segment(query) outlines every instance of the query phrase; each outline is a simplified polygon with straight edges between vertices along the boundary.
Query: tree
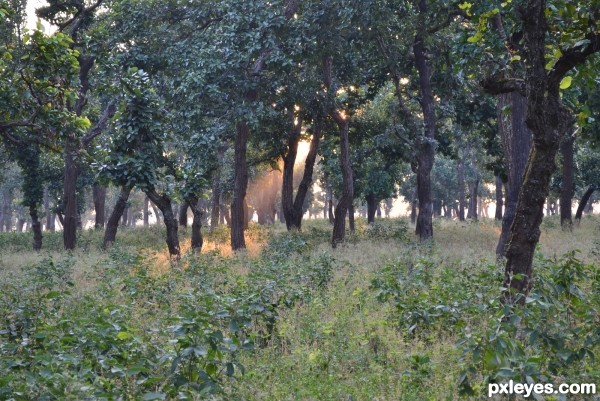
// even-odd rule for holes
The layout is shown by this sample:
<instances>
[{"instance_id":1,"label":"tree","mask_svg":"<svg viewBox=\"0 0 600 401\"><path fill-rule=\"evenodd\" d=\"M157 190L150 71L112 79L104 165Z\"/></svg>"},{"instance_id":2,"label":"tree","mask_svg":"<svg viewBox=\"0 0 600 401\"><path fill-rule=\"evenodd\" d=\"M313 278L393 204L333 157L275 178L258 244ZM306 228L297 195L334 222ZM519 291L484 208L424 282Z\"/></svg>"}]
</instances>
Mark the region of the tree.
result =
<instances>
[{"instance_id":1,"label":"tree","mask_svg":"<svg viewBox=\"0 0 600 401\"><path fill-rule=\"evenodd\" d=\"M576 20L573 29L569 31L569 40L565 44L554 33L563 29L553 29L566 23L560 14L547 7L547 2L543 0L528 0L519 9L519 18L522 22L523 36L523 56L526 67L524 79L508 78L497 82L497 92L511 93L516 89L525 94L527 107L526 122L533 135L533 143L518 201L515 218L511 227L506 250L505 287L507 288L503 300L508 303L524 303L532 284L532 265L535 248L539 240L544 203L549 192L550 179L556 167L555 158L559 148L560 140L571 127L574 121L573 115L561 100L560 91L570 85L572 78L566 76L572 69L584 63L591 56L600 50L600 36L585 23L595 10L588 4L579 3L580 7L572 9L562 2L555 3L553 8L566 7ZM546 57L548 49L560 44L564 48L548 63Z\"/></svg>"}]
</instances>

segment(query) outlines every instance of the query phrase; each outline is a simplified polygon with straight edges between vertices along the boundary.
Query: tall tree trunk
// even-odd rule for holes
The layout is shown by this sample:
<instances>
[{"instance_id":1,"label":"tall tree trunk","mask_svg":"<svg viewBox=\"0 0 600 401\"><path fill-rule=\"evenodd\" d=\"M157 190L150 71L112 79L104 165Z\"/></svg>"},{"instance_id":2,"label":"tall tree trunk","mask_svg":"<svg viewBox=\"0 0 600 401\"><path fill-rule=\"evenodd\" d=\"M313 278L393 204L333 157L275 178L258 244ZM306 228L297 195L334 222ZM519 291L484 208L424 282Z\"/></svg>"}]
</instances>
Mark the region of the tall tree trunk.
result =
<instances>
[{"instance_id":1,"label":"tall tree trunk","mask_svg":"<svg viewBox=\"0 0 600 401\"><path fill-rule=\"evenodd\" d=\"M573 224L572 219L572 200L574 193L574 143L575 137L567 133L561 142L560 149L562 156L562 178L560 200L560 206L561 226L567 229L571 229Z\"/></svg>"},{"instance_id":2,"label":"tall tree trunk","mask_svg":"<svg viewBox=\"0 0 600 401\"><path fill-rule=\"evenodd\" d=\"M127 203L131 192L131 187L123 186L120 191L119 196L106 225L102 246L102 249L107 249L114 243L118 229L119 222L124 214L127 207Z\"/></svg>"},{"instance_id":3,"label":"tall tree trunk","mask_svg":"<svg viewBox=\"0 0 600 401\"><path fill-rule=\"evenodd\" d=\"M565 75L573 68L585 62L586 58L600 50L599 41L582 44L583 48L566 50L550 71L546 71L546 41L547 37L546 2L542 0L527 0L520 15L523 21L525 56L527 64L525 79L527 98L527 124L533 134L533 145L517 204L517 211L511 227L506 250L506 262L504 286L507 290L503 294L503 302L524 304L532 284L532 265L535 249L539 241L544 202L549 193L549 186L551 177L556 168L555 160L561 138L572 126L574 119L570 111L562 102L559 86Z\"/></svg>"},{"instance_id":4,"label":"tall tree trunk","mask_svg":"<svg viewBox=\"0 0 600 401\"><path fill-rule=\"evenodd\" d=\"M375 216L377 208L377 201L375 195L371 193L372 194L370 194L366 196L367 208L367 218L368 224L373 224L375 221Z\"/></svg>"},{"instance_id":5,"label":"tall tree trunk","mask_svg":"<svg viewBox=\"0 0 600 401\"><path fill-rule=\"evenodd\" d=\"M37 251L41 250L43 237L42 234L42 225L38 217L37 205L33 202L29 207L29 213L31 217L32 222L33 242L33 251Z\"/></svg>"},{"instance_id":6,"label":"tall tree trunk","mask_svg":"<svg viewBox=\"0 0 600 401\"><path fill-rule=\"evenodd\" d=\"M515 216L519 194L532 145L532 134L525 121L526 115L526 99L516 91L498 96L497 110L500 134L503 146L507 176L504 213L502 223L502 228L496 250L497 257L504 257L505 249L511 226Z\"/></svg>"},{"instance_id":7,"label":"tall tree trunk","mask_svg":"<svg viewBox=\"0 0 600 401\"><path fill-rule=\"evenodd\" d=\"M500 176L496 176L495 178L496 198L496 203L495 220L502 220L503 212L502 213L503 205L503 184L502 180Z\"/></svg>"},{"instance_id":8,"label":"tall tree trunk","mask_svg":"<svg viewBox=\"0 0 600 401\"><path fill-rule=\"evenodd\" d=\"M219 223L220 219L220 214L221 190L220 186L221 174L221 169L220 165L215 171L213 176L212 187L211 211L210 232L214 231L217 227Z\"/></svg>"},{"instance_id":9,"label":"tall tree trunk","mask_svg":"<svg viewBox=\"0 0 600 401\"><path fill-rule=\"evenodd\" d=\"M143 225L144 227L148 227L149 225L149 199L146 194L144 197L143 216Z\"/></svg>"},{"instance_id":10,"label":"tall tree trunk","mask_svg":"<svg viewBox=\"0 0 600 401\"><path fill-rule=\"evenodd\" d=\"M128 226L131 227L135 227L136 225L136 215L135 210L130 208L129 207L128 220Z\"/></svg>"},{"instance_id":11,"label":"tall tree trunk","mask_svg":"<svg viewBox=\"0 0 600 401\"><path fill-rule=\"evenodd\" d=\"M436 129L435 124L435 106L431 83L431 70L428 64L425 47L425 26L420 26L414 40L413 48L416 68L419 76L419 84L421 97L420 101L423 113L425 131L418 148L417 161L417 188L419 203L419 212L417 217L416 232L422 242L423 241L433 238L433 209L431 191L431 172L434 161L434 142ZM423 20L427 12L427 0L418 0L419 15Z\"/></svg>"},{"instance_id":12,"label":"tall tree trunk","mask_svg":"<svg viewBox=\"0 0 600 401\"><path fill-rule=\"evenodd\" d=\"M342 193L334 212L334 225L332 235L332 247L336 248L339 243L343 243L345 238L345 220L348 209L352 207L354 192L354 187L352 170L350 161L349 140L349 124L348 117L344 115L335 105L329 110L329 114L338 127L340 138L340 167L342 174ZM328 56L323 58L322 62L323 72L323 81L326 88L331 89L332 85L333 56Z\"/></svg>"},{"instance_id":13,"label":"tall tree trunk","mask_svg":"<svg viewBox=\"0 0 600 401\"><path fill-rule=\"evenodd\" d=\"M458 214L459 221L465 221L465 209L466 203L465 186L464 163L463 159L459 159L457 163L457 172L459 197Z\"/></svg>"},{"instance_id":14,"label":"tall tree trunk","mask_svg":"<svg viewBox=\"0 0 600 401\"><path fill-rule=\"evenodd\" d=\"M234 157L234 186L231 207L231 246L234 251L246 248L244 233L244 228L247 223L245 216L245 201L248 179L248 171L246 159L247 144L249 136L249 129L246 122L242 121L237 123L236 128L235 150Z\"/></svg>"},{"instance_id":15,"label":"tall tree trunk","mask_svg":"<svg viewBox=\"0 0 600 401\"><path fill-rule=\"evenodd\" d=\"M150 200L159 208L162 213L164 222L166 229L166 240L171 258L178 260L180 256L180 248L178 234L178 226L172 208L171 200L169 196L165 194L159 195L154 188L146 189L146 193Z\"/></svg>"},{"instance_id":16,"label":"tall tree trunk","mask_svg":"<svg viewBox=\"0 0 600 401\"><path fill-rule=\"evenodd\" d=\"M179 211L179 215L178 218L179 222L179 226L183 228L186 228L188 224L188 217L187 215L188 203L184 202L180 205ZM202 215L201 213L200 216Z\"/></svg>"},{"instance_id":17,"label":"tall tree trunk","mask_svg":"<svg viewBox=\"0 0 600 401\"><path fill-rule=\"evenodd\" d=\"M470 195L469 204L469 208L467 217L476 221L478 220L478 208L477 210L478 202L478 197L479 179L476 179L470 183L469 187Z\"/></svg>"},{"instance_id":18,"label":"tall tree trunk","mask_svg":"<svg viewBox=\"0 0 600 401\"><path fill-rule=\"evenodd\" d=\"M188 205L192 211L193 217L192 223L191 242L191 247L194 252L200 253L203 244L203 240L201 230L203 213L201 208L200 203L197 197L191 197L188 201Z\"/></svg>"},{"instance_id":19,"label":"tall tree trunk","mask_svg":"<svg viewBox=\"0 0 600 401\"><path fill-rule=\"evenodd\" d=\"M0 224L4 226L4 230L7 232L12 232L12 225L13 203L13 194L7 190L4 192L3 203L3 220Z\"/></svg>"},{"instance_id":20,"label":"tall tree trunk","mask_svg":"<svg viewBox=\"0 0 600 401\"><path fill-rule=\"evenodd\" d=\"M340 133L340 165L342 173L342 194L335 209L334 218L334 226L332 236L332 247L336 248L339 243L343 243L345 238L345 219L347 211L352 206L353 196L353 182L352 169L350 164L349 149L349 124L347 120L338 115L337 121Z\"/></svg>"},{"instance_id":21,"label":"tall tree trunk","mask_svg":"<svg viewBox=\"0 0 600 401\"><path fill-rule=\"evenodd\" d=\"M54 220L54 214L51 210L50 205L50 200L49 193L47 185L44 189L43 196L43 200L44 212L46 216L46 220L45 229L47 231L54 231L50 229L51 221L53 218ZM1 222L1 218L0 216L0 220Z\"/></svg>"},{"instance_id":22,"label":"tall tree trunk","mask_svg":"<svg viewBox=\"0 0 600 401\"><path fill-rule=\"evenodd\" d=\"M105 216L105 208L107 189L106 187L98 185L93 185L93 199L95 211L95 220L94 229L104 228Z\"/></svg>"},{"instance_id":23,"label":"tall tree trunk","mask_svg":"<svg viewBox=\"0 0 600 401\"><path fill-rule=\"evenodd\" d=\"M65 250L74 250L76 246L76 237L78 221L77 194L77 180L79 172L79 167L76 160L77 154L76 150L72 144L67 144L65 151L65 164L64 187L63 199L64 205L63 241Z\"/></svg>"},{"instance_id":24,"label":"tall tree trunk","mask_svg":"<svg viewBox=\"0 0 600 401\"><path fill-rule=\"evenodd\" d=\"M299 123L294 129L288 141L288 151L283 160L284 164L283 168L282 189L282 210L285 217L286 225L288 231L295 229L300 230L303 216L303 207L307 194L311 187L315 161L317 156L321 133L318 124L313 131L309 151L306 157L303 176L294 199L293 193L293 176L294 168L300 137L300 131L301 127Z\"/></svg>"},{"instance_id":25,"label":"tall tree trunk","mask_svg":"<svg viewBox=\"0 0 600 401\"><path fill-rule=\"evenodd\" d=\"M350 202L348 209L349 227L351 233L354 234L355 232L355 213L354 206L353 202Z\"/></svg>"},{"instance_id":26,"label":"tall tree trunk","mask_svg":"<svg viewBox=\"0 0 600 401\"><path fill-rule=\"evenodd\" d=\"M583 212L590 199L596 188L593 186L589 186L588 188L582 197L579 203L575 216L575 220L578 224L580 222Z\"/></svg>"},{"instance_id":27,"label":"tall tree trunk","mask_svg":"<svg viewBox=\"0 0 600 401\"><path fill-rule=\"evenodd\" d=\"M328 185L327 189L328 209L328 220L330 224L334 224L334 220L333 209L334 209L333 204L333 194L331 189Z\"/></svg>"}]
</instances>

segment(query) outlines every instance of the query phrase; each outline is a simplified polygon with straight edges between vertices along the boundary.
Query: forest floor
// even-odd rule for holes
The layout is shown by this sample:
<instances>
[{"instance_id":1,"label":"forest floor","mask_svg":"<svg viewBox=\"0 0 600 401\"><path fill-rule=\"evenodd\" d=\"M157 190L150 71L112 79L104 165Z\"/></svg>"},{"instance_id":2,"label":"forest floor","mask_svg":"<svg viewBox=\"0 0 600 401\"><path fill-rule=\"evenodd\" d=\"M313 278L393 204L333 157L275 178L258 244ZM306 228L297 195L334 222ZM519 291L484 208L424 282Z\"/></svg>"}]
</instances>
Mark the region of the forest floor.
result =
<instances>
[{"instance_id":1,"label":"forest floor","mask_svg":"<svg viewBox=\"0 0 600 401\"><path fill-rule=\"evenodd\" d=\"M259 400L428 400L487 399L487 383L505 381L600 384L600 362L594 356L600 348L600 219L587 215L572 232L562 231L556 217L545 218L535 266L536 282L525 307L510 309L500 303L503 267L495 261L495 248L501 225L492 221L472 222L434 221L435 242L421 245L404 219L380 220L371 228L359 219L356 233L348 236L346 244L333 251L329 245L330 227L326 221L307 221L302 233L286 233L282 225L266 228L252 225L248 233L248 252L231 254L226 227L205 236L203 255L189 253L189 234L182 233L183 258L175 264L168 260L161 227L120 230L115 246L107 253L99 249L102 233L88 230L79 237L79 249L69 255L61 251L61 233L46 234L44 252L29 252L29 234L0 234L0 399L111 399L120 400L205 399ZM595 399L590 396L568 396L568 400ZM546 396L546 400L565 398Z\"/></svg>"}]
</instances>

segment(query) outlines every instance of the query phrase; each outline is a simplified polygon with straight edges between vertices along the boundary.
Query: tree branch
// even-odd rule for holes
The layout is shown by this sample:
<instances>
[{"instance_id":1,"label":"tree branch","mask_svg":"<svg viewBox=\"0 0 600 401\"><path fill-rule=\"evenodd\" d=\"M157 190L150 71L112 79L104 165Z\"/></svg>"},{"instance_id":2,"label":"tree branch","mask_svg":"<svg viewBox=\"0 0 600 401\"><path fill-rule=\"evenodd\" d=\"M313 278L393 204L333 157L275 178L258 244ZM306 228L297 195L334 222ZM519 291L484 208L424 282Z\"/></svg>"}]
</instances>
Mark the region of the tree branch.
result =
<instances>
[{"instance_id":1,"label":"tree branch","mask_svg":"<svg viewBox=\"0 0 600 401\"><path fill-rule=\"evenodd\" d=\"M572 69L579 65L583 64L589 56L600 51L600 34L596 33L590 33L586 35L585 39L575 46L563 51L563 54L548 73L548 80L549 88L558 90L562 78Z\"/></svg>"},{"instance_id":2,"label":"tree branch","mask_svg":"<svg viewBox=\"0 0 600 401\"><path fill-rule=\"evenodd\" d=\"M109 103L96 125L89 130L82 139L82 147L87 147L92 140L96 137L103 131L107 124L110 118L115 114L116 110L116 106L114 102Z\"/></svg>"},{"instance_id":3,"label":"tree branch","mask_svg":"<svg viewBox=\"0 0 600 401\"><path fill-rule=\"evenodd\" d=\"M485 93L492 95L497 95L505 93L518 92L525 96L525 82L523 79L513 78L508 78L488 77L480 81L480 85Z\"/></svg>"}]
</instances>

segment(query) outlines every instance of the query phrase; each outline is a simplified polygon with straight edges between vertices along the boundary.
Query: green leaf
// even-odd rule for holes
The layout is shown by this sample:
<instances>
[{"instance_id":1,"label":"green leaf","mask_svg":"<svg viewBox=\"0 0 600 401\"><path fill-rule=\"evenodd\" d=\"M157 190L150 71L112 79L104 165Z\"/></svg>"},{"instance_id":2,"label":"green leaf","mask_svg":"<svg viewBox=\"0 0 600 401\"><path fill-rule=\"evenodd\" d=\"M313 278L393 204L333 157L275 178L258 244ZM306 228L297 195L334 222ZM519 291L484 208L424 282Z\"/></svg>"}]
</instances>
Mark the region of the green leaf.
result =
<instances>
[{"instance_id":1,"label":"green leaf","mask_svg":"<svg viewBox=\"0 0 600 401\"><path fill-rule=\"evenodd\" d=\"M120 340L126 340L132 338L133 336L132 334L127 332L122 331L118 333L116 337Z\"/></svg>"},{"instance_id":2,"label":"green leaf","mask_svg":"<svg viewBox=\"0 0 600 401\"><path fill-rule=\"evenodd\" d=\"M566 76L561 80L560 87L561 90L564 90L570 87L572 82L572 77L570 76Z\"/></svg>"}]
</instances>

